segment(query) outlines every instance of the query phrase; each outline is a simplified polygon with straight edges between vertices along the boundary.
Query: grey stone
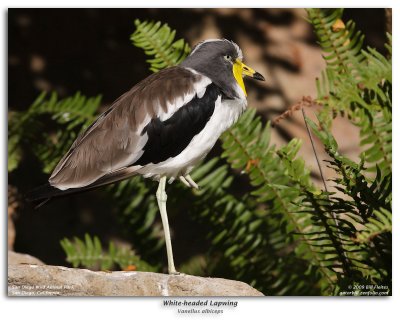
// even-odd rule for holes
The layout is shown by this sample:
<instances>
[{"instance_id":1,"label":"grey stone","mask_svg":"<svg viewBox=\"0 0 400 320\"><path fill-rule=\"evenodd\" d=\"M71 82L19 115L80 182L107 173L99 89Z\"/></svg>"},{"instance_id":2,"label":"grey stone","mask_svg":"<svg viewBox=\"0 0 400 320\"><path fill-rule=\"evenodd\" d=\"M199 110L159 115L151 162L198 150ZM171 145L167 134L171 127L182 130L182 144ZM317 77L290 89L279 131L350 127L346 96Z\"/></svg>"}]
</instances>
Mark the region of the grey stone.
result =
<instances>
[{"instance_id":1,"label":"grey stone","mask_svg":"<svg viewBox=\"0 0 400 320\"><path fill-rule=\"evenodd\" d=\"M117 271L113 272L93 271L85 269L69 268L65 267L33 264L8 264L8 296L15 296L262 296L263 294L250 286L242 282L217 278L211 278L192 276L183 274L179 275L173 275L145 272Z\"/></svg>"},{"instance_id":2,"label":"grey stone","mask_svg":"<svg viewBox=\"0 0 400 320\"><path fill-rule=\"evenodd\" d=\"M12 251L8 251L8 265L25 264L40 265L44 265L44 263L40 260L34 257L27 254L15 253L17 252Z\"/></svg>"}]
</instances>

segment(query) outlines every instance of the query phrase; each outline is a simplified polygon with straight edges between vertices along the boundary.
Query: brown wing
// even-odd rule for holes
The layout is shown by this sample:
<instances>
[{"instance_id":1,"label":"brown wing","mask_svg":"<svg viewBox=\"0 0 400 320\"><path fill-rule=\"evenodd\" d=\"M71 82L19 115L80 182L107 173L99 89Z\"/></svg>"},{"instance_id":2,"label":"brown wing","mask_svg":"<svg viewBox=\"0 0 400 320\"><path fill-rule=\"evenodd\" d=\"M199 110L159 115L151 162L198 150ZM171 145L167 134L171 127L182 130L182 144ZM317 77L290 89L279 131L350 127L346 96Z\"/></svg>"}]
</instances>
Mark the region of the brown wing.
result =
<instances>
[{"instance_id":1,"label":"brown wing","mask_svg":"<svg viewBox=\"0 0 400 320\"><path fill-rule=\"evenodd\" d=\"M117 172L133 163L141 156L143 148L147 141L147 135L140 135L143 128L153 117L164 117L183 105L185 100L196 95L196 85L202 81L202 76L180 67L171 67L152 75L136 85L129 91L116 100L107 111L100 116L89 128L78 137L67 153L60 161L54 170L49 180L51 185L63 190L71 188L77 188L86 186L107 175L113 176Z\"/></svg>"}]
</instances>

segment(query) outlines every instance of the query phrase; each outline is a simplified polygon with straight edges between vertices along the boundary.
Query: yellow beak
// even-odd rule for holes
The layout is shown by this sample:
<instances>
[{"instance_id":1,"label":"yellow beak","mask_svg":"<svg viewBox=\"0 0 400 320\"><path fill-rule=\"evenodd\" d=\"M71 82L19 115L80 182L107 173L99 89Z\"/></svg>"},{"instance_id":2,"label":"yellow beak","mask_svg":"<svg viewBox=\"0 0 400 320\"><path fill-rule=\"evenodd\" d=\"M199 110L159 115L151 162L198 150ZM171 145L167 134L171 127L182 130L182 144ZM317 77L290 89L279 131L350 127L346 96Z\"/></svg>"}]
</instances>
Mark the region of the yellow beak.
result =
<instances>
[{"instance_id":1,"label":"yellow beak","mask_svg":"<svg viewBox=\"0 0 400 320\"><path fill-rule=\"evenodd\" d=\"M236 80L239 85L242 89L246 97L248 95L247 94L243 80L244 75L245 76L249 76L257 80L259 80L264 81L265 79L262 75L246 65L241 61L237 58L233 65L233 73Z\"/></svg>"}]
</instances>

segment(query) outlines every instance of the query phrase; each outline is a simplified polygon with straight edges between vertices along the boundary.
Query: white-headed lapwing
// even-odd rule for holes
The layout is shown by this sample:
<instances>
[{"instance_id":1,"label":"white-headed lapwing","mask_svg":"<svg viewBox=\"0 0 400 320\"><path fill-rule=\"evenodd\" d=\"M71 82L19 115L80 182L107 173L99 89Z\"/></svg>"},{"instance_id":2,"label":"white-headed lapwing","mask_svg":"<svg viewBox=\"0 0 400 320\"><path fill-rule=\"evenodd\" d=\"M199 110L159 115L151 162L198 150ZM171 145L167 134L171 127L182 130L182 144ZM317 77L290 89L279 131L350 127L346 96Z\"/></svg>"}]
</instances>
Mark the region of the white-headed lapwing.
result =
<instances>
[{"instance_id":1,"label":"white-headed lapwing","mask_svg":"<svg viewBox=\"0 0 400 320\"><path fill-rule=\"evenodd\" d=\"M167 68L149 76L120 97L91 125L78 137L56 167L50 177L48 184L33 191L28 196L28 200L43 204L52 198L83 191L116 182L138 174L159 181L159 185L156 194L165 234L169 274L176 274L173 258L166 206L167 196L165 189L167 179L172 181L178 178L188 187L199 188L190 176L191 170L206 156L222 133L235 123L247 105L246 92L243 77L248 76L258 80L264 80L263 76L244 64L242 52L238 45L226 39L211 39L199 43L179 66Z\"/></svg>"}]
</instances>

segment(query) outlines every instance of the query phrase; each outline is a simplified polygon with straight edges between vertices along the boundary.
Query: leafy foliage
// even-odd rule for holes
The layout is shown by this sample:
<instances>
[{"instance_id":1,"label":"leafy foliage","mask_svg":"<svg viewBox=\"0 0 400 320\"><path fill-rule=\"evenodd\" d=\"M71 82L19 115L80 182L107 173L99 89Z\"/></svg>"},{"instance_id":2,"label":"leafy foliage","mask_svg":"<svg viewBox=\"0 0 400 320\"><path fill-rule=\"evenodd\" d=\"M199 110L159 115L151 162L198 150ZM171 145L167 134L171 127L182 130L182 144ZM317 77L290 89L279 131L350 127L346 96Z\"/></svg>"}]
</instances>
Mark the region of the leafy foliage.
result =
<instances>
[{"instance_id":1,"label":"leafy foliage","mask_svg":"<svg viewBox=\"0 0 400 320\"><path fill-rule=\"evenodd\" d=\"M323 145L329 159L325 162L338 173L333 181L334 189L329 192L324 191L314 184L304 160L297 155L303 141L296 139L279 148L271 144L271 129L268 121L265 125L254 109L249 108L234 126L221 136L222 155L206 161L191 174L201 188L197 191L189 190L176 183L168 187L168 211L172 222L186 216L208 232L201 241L207 243L209 251L201 253L194 253L177 268L185 272L206 276L219 276L245 281L268 295L324 295L339 294L351 285L365 283L391 286L391 60L371 48L363 49L363 37L351 20L345 24L341 21L342 10L308 9L310 22L313 26L328 64L317 84L318 102L324 108L318 115L318 123L306 121ZM112 244L105 254L98 239L86 236L84 241L76 239L74 243L64 239L62 243L68 260L76 266L107 269L116 264L123 268L130 264L138 265L138 269L153 268L160 271L163 264L159 257L165 255L163 236L158 214L154 183L136 177L107 188L118 210L120 221L136 252L154 267L150 267L129 250L121 253ZM50 139L44 139L36 152L48 171L74 138L79 127L88 125L95 115L99 98L86 99L80 96L58 102L52 98L46 102L42 96L29 110L30 116L19 115L9 122L15 133L9 135L9 139L17 139L9 154L12 161L11 169L17 167L21 154L18 141L29 140L35 130L35 119L42 114L36 106L41 105L46 114L55 115L53 120L67 128L66 132L56 131L57 145ZM136 30L131 37L133 44L145 51L152 71L175 65L184 59L189 51L189 45L182 39L175 41L175 32L166 24L135 20ZM337 115L347 116L360 130L360 145L363 149L358 164L343 155L329 128ZM388 37L387 51L391 54L391 36ZM63 118L65 112L71 112L69 117ZM39 150L55 150L46 153Z\"/></svg>"},{"instance_id":2,"label":"leafy foliage","mask_svg":"<svg viewBox=\"0 0 400 320\"><path fill-rule=\"evenodd\" d=\"M24 149L28 149L25 145L34 142L37 147L32 150L45 166L42 171L49 173L55 166L57 162L76 138L78 130L86 128L94 121L97 110L101 100L101 96L90 98L83 97L79 92L73 96L59 101L56 93L52 93L46 101L46 94L42 93L26 112L11 112L9 119L8 148L9 161L8 162L8 172L12 171L18 167ZM58 130L54 132L43 132L43 116L47 115L59 126L63 127L64 130Z\"/></svg>"},{"instance_id":3,"label":"leafy foliage","mask_svg":"<svg viewBox=\"0 0 400 320\"><path fill-rule=\"evenodd\" d=\"M167 24L161 24L161 22L146 22L148 21L141 22L139 19L135 20L136 31L131 36L131 40L135 46L143 49L146 55L153 57L147 61L150 65L150 70L156 72L168 66L179 64L190 52L190 46L182 39L174 41L176 31L171 29Z\"/></svg>"},{"instance_id":4,"label":"leafy foliage","mask_svg":"<svg viewBox=\"0 0 400 320\"><path fill-rule=\"evenodd\" d=\"M233 205L235 198L228 197L229 184L222 176L220 183L226 181L227 190L221 193L219 204L230 204L230 212L222 215L233 225L219 230L214 224L212 245L225 253L225 257L237 257L235 261L228 261L228 266L237 272L238 277L265 290L275 288L271 281L260 282L244 279L243 275L251 273L245 270L252 258L239 257L246 247L246 227L252 212L257 212L260 226L264 227L262 234L263 240L268 240L267 234L272 234L278 246L274 250L295 247L285 258L294 258L289 254L295 254L295 258L311 263L313 273L317 271L322 292L337 292L346 277L357 283L374 275L387 273L380 280L390 283L390 266L371 265L372 260L377 260L371 248L360 248L354 240L359 226L364 224L375 208L383 205L390 211L391 127L391 62L373 49L362 50L363 35L356 30L354 22L350 21L345 25L341 23L342 10L329 10L309 9L310 19L319 37L322 49L327 52L326 58L328 65L321 81L317 82L320 100L325 109L319 118L329 120L339 111L348 116L361 130L361 145L366 147L362 156L362 162L357 165L338 153L338 145L328 130L331 120L325 122L325 142L327 152L331 159L330 165L337 171L336 187L338 192L345 192L353 200L346 201L335 194L327 194L314 186L303 160L295 157L302 143L295 139L279 150L269 145L270 125L264 127L259 119L254 117L254 111L248 110L234 127L221 137L224 156L233 170L238 170L249 179L252 191L241 203ZM368 168L376 173L375 180L371 181L363 174L365 162L373 165ZM279 275L281 287L275 293L295 292ZM215 208L202 213L208 224L213 221L212 216L222 208ZM264 250L262 256L267 256L264 246L249 236L249 242L260 246ZM233 218L232 208L242 208L248 211L239 211L237 217ZM267 231L266 220L270 226L277 226L278 232ZM383 152L376 150L382 140L385 144ZM234 222L246 220L239 230ZM282 265L275 265L275 273L283 270ZM267 265L261 265L261 270L270 270ZM314 134L320 133L314 126ZM235 262L241 268L235 269ZM383 244L388 248L392 243ZM372 120L370 113L375 113ZM276 239L284 239L281 243ZM225 247L218 246L226 243Z\"/></svg>"},{"instance_id":5,"label":"leafy foliage","mask_svg":"<svg viewBox=\"0 0 400 320\"><path fill-rule=\"evenodd\" d=\"M375 238L380 235L386 233L391 233L392 229L392 214L389 210L383 209L373 211L375 218L368 218L368 221L363 227L357 234L356 241L360 243L364 243L371 242Z\"/></svg>"},{"instance_id":6,"label":"leafy foliage","mask_svg":"<svg viewBox=\"0 0 400 320\"><path fill-rule=\"evenodd\" d=\"M324 145L327 153L331 159L327 161L338 174L334 181L336 190L351 198L345 200L335 194L331 195L325 206L320 206L321 202L314 200L310 209L316 212L320 210L329 218L328 214L335 216L338 222L336 225L332 224L331 231L337 240L336 250L338 255L342 253L340 266L345 276L357 283L361 282L365 279L369 279L371 285L383 282L387 285L391 283L391 235L386 234L370 246L359 246L358 234L374 215L381 206L391 210L391 174L382 177L379 170L377 175L372 181L362 174L364 170L363 159L357 164L338 152L338 143L328 130L326 125L322 123L318 126L308 120L309 124ZM376 244L386 250L376 250ZM345 286L349 284L347 280Z\"/></svg>"},{"instance_id":7,"label":"leafy foliage","mask_svg":"<svg viewBox=\"0 0 400 320\"><path fill-rule=\"evenodd\" d=\"M75 267L81 266L96 270L111 270L116 265L123 270L128 270L132 269L142 271L155 271L155 268L142 260L135 254L135 252L125 247L119 247L110 242L107 253L103 250L101 242L97 236L92 237L88 234L85 234L84 241L74 236L74 241L72 242L66 238L61 241L61 245L67 255L66 260L71 263Z\"/></svg>"},{"instance_id":8,"label":"leafy foliage","mask_svg":"<svg viewBox=\"0 0 400 320\"><path fill-rule=\"evenodd\" d=\"M391 49L391 37L388 33L388 43L386 47L390 56L389 60L373 48L362 49L364 37L360 31L356 31L354 22L350 21L345 24L341 21L342 10L314 9L308 9L311 22L315 27L315 31L319 39L321 47L325 53L324 57L328 65L322 75L321 80L317 80L318 96L319 102L325 107L325 120L331 118L328 113L336 114L338 112L345 114L360 128L360 145L364 153L368 171L376 173L377 168L386 173L390 173L392 166L392 113L391 90L392 84Z\"/></svg>"}]
</instances>

